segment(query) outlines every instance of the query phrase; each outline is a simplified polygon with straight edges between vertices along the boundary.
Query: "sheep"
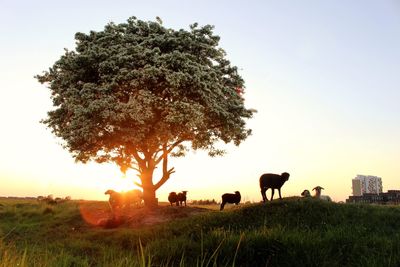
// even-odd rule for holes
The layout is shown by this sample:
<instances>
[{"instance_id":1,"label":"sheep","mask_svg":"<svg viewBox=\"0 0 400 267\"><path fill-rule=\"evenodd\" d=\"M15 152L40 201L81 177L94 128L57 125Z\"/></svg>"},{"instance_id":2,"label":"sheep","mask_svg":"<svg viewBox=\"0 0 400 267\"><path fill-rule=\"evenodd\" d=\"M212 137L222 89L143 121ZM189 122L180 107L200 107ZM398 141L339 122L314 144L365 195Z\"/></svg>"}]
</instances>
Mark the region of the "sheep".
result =
<instances>
[{"instance_id":1,"label":"sheep","mask_svg":"<svg viewBox=\"0 0 400 267\"><path fill-rule=\"evenodd\" d=\"M223 210L226 203L230 203L238 205L240 203L241 199L241 195L239 191L235 191L235 193L234 194L228 193L223 194L222 197L222 202L220 206L220 211L222 211Z\"/></svg>"},{"instance_id":2,"label":"sheep","mask_svg":"<svg viewBox=\"0 0 400 267\"><path fill-rule=\"evenodd\" d=\"M143 198L143 194L141 190L135 189L125 192L120 193L110 189L105 192L105 193L110 195L109 199L109 203L112 210L114 211L118 208L122 208L129 207L131 204L140 205L141 202Z\"/></svg>"},{"instance_id":3,"label":"sheep","mask_svg":"<svg viewBox=\"0 0 400 267\"><path fill-rule=\"evenodd\" d=\"M316 186L316 187L312 189L315 190L315 195L314 197L319 199L331 202L333 200L329 197L331 196L325 195L321 195L321 190L325 189L324 188L320 186Z\"/></svg>"},{"instance_id":4,"label":"sheep","mask_svg":"<svg viewBox=\"0 0 400 267\"><path fill-rule=\"evenodd\" d=\"M177 196L176 192L170 192L168 196L168 201L169 201L171 206L173 206L173 203L176 203L176 206L179 206L178 194Z\"/></svg>"},{"instance_id":5,"label":"sheep","mask_svg":"<svg viewBox=\"0 0 400 267\"><path fill-rule=\"evenodd\" d=\"M182 206L183 201L186 207L187 193L189 191L183 191L179 193L178 192L177 199L179 202L180 206Z\"/></svg>"},{"instance_id":6,"label":"sheep","mask_svg":"<svg viewBox=\"0 0 400 267\"><path fill-rule=\"evenodd\" d=\"M51 194L45 197L46 196L38 196L37 199L38 202L42 202L46 203L50 205L55 205L59 203L61 203L63 202L61 198L59 197L53 198L55 197Z\"/></svg>"},{"instance_id":7,"label":"sheep","mask_svg":"<svg viewBox=\"0 0 400 267\"><path fill-rule=\"evenodd\" d=\"M54 198L52 194L51 194L46 197L40 196L37 198L39 202L44 202L50 205L56 205L57 203L57 202Z\"/></svg>"},{"instance_id":8,"label":"sheep","mask_svg":"<svg viewBox=\"0 0 400 267\"><path fill-rule=\"evenodd\" d=\"M274 192L275 189L278 189L279 194L279 198L282 199L281 194L281 188L285 182L289 179L290 174L286 172L285 172L280 175L278 174L271 174L269 173L261 175L261 176L259 180L262 197L264 202L268 201L267 197L266 196L266 192L270 187L272 191L271 194L271 201L273 200Z\"/></svg>"},{"instance_id":9,"label":"sheep","mask_svg":"<svg viewBox=\"0 0 400 267\"><path fill-rule=\"evenodd\" d=\"M103 194L108 194L109 196L109 204L111 208L112 211L115 211L118 206L119 208L122 203L122 197L120 193L110 189Z\"/></svg>"},{"instance_id":10,"label":"sheep","mask_svg":"<svg viewBox=\"0 0 400 267\"><path fill-rule=\"evenodd\" d=\"M303 197L311 197L310 191L306 189L301 193L302 198Z\"/></svg>"},{"instance_id":11,"label":"sheep","mask_svg":"<svg viewBox=\"0 0 400 267\"><path fill-rule=\"evenodd\" d=\"M134 204L134 205L138 206L142 203L143 197L143 193L141 190L137 189L135 189L122 193L123 195L124 201L126 205Z\"/></svg>"}]
</instances>

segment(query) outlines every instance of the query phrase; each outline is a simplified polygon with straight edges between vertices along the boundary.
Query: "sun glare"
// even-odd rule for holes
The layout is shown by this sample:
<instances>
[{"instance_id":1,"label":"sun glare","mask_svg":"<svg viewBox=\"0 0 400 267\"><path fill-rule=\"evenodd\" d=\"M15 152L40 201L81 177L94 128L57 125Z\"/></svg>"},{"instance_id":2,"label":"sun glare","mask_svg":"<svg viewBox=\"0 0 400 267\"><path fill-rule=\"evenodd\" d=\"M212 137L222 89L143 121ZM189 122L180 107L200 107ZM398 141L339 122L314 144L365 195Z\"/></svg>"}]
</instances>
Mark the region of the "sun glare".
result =
<instances>
[{"instance_id":1,"label":"sun glare","mask_svg":"<svg viewBox=\"0 0 400 267\"><path fill-rule=\"evenodd\" d=\"M130 175L121 175L120 177L116 177L112 179L110 179L107 183L107 189L112 189L118 192L125 192L134 189L140 189L136 184L135 186L134 181Z\"/></svg>"}]
</instances>

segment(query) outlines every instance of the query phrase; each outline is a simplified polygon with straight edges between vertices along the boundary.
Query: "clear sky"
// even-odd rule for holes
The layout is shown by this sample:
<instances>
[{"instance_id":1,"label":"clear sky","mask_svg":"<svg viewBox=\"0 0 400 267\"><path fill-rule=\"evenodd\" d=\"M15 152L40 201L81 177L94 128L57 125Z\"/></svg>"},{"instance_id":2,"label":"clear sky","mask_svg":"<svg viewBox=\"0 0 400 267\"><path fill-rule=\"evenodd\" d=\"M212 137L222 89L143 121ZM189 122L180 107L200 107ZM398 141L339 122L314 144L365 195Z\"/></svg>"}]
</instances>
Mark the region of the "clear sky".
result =
<instances>
[{"instance_id":1,"label":"clear sky","mask_svg":"<svg viewBox=\"0 0 400 267\"><path fill-rule=\"evenodd\" d=\"M270 172L275 173L288 172L292 175L282 190L283 196L298 195L304 190L319 185L336 201L344 200L351 192L351 179L358 174L382 176L384 190L400 188L400 3L394 0L372 1L365 0L299 1L253 1L211 0L195 1L98 1L44 1L0 0L0 195L31 196L52 194L63 197L69 195L74 198L105 199L104 191L109 188L121 189L129 186L136 177L134 173L129 173L124 179L117 166L104 164L77 164L60 143L40 121L52 107L49 90L32 77L48 69L64 52L63 48L74 49L74 33L101 29L109 22L122 23L131 15L143 20L155 20L156 15L161 17L166 27L188 29L188 25L198 21L200 25L213 24L216 32L221 38L220 44L233 64L238 66L246 84L246 107L259 110L248 125L254 133L239 148L228 144L226 157L210 158L203 152L190 153L187 157L169 161L177 171L158 192L159 199L165 201L169 191L189 190L188 199L219 199L222 193L240 190L244 200L261 200L257 179L263 173Z\"/></svg>"}]
</instances>

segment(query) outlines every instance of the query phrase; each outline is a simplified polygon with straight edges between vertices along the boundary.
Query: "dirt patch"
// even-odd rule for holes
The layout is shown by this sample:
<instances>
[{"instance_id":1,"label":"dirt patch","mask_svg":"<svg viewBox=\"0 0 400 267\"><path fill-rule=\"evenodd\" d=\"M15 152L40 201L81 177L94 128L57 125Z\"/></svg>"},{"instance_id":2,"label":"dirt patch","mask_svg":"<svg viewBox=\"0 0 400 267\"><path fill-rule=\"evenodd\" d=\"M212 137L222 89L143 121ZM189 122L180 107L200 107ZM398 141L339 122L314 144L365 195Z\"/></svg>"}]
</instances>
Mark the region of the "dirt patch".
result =
<instances>
[{"instance_id":1,"label":"dirt patch","mask_svg":"<svg viewBox=\"0 0 400 267\"><path fill-rule=\"evenodd\" d=\"M104 203L98 202L91 202L87 203L83 202L80 205L80 210L82 217L88 224L101 227L110 228L121 226L126 226L134 228L164 223L179 218L184 218L205 212L209 212L212 210L204 208L187 206L186 207L178 206L180 207L172 206L160 206L154 210L150 210L144 207L132 207L122 210L117 210L116 212L112 213L108 205L104 205Z\"/></svg>"}]
</instances>

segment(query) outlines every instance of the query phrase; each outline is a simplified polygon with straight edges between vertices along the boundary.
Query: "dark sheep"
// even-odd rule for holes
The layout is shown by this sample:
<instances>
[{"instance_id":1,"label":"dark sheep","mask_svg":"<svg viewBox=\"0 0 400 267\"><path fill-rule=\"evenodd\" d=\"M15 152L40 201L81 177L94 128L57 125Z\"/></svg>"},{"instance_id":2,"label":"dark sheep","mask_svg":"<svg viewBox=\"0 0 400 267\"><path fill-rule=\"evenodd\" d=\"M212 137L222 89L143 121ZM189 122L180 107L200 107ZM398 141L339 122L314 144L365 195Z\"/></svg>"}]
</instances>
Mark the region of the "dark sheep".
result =
<instances>
[{"instance_id":1,"label":"dark sheep","mask_svg":"<svg viewBox=\"0 0 400 267\"><path fill-rule=\"evenodd\" d=\"M141 190L137 189L133 189L123 193L124 200L126 205L128 206L132 204L137 207L139 207L142 203L143 197L143 193Z\"/></svg>"},{"instance_id":2,"label":"dark sheep","mask_svg":"<svg viewBox=\"0 0 400 267\"><path fill-rule=\"evenodd\" d=\"M239 191L235 191L235 193L234 194L230 193L226 193L222 195L222 202L220 208L221 212L223 210L226 203L230 203L238 205L240 203L241 199L241 195Z\"/></svg>"},{"instance_id":3,"label":"dark sheep","mask_svg":"<svg viewBox=\"0 0 400 267\"><path fill-rule=\"evenodd\" d=\"M176 206L179 206L178 194L177 196L176 192L170 192L168 196L168 200L170 203L172 207L174 202L175 204L176 202Z\"/></svg>"},{"instance_id":4,"label":"dark sheep","mask_svg":"<svg viewBox=\"0 0 400 267\"><path fill-rule=\"evenodd\" d=\"M178 192L177 199L179 201L179 205L181 205L182 207L183 201L186 207L187 193L189 191L183 191L179 193Z\"/></svg>"},{"instance_id":5,"label":"dark sheep","mask_svg":"<svg viewBox=\"0 0 400 267\"><path fill-rule=\"evenodd\" d=\"M47 197L41 196L40 196L37 198L39 202L43 202L48 204L51 205L56 205L57 203L57 202L54 198L52 194L48 195Z\"/></svg>"},{"instance_id":6,"label":"dark sheep","mask_svg":"<svg viewBox=\"0 0 400 267\"><path fill-rule=\"evenodd\" d=\"M109 189L104 193L109 195L109 204L111 208L111 209L114 213L118 208L127 208L132 204L138 206L140 205L143 198L143 194L141 190L135 189L125 192L117 192L113 190Z\"/></svg>"},{"instance_id":7,"label":"dark sheep","mask_svg":"<svg viewBox=\"0 0 400 267\"><path fill-rule=\"evenodd\" d=\"M57 203L57 200L53 199L50 199L46 200L47 204L54 205L58 204Z\"/></svg>"},{"instance_id":8,"label":"dark sheep","mask_svg":"<svg viewBox=\"0 0 400 267\"><path fill-rule=\"evenodd\" d=\"M267 197L266 196L266 192L270 187L272 191L271 196L271 201L273 200L274 192L275 189L278 189L279 194L279 198L282 199L281 194L281 188L285 182L289 179L290 174L286 172L285 172L280 175L278 174L271 174L269 173L261 175L260 180L259 178L261 192L263 200L263 202L268 201Z\"/></svg>"},{"instance_id":9,"label":"dark sheep","mask_svg":"<svg viewBox=\"0 0 400 267\"><path fill-rule=\"evenodd\" d=\"M303 197L311 197L310 191L306 189L301 193L302 198Z\"/></svg>"}]
</instances>

